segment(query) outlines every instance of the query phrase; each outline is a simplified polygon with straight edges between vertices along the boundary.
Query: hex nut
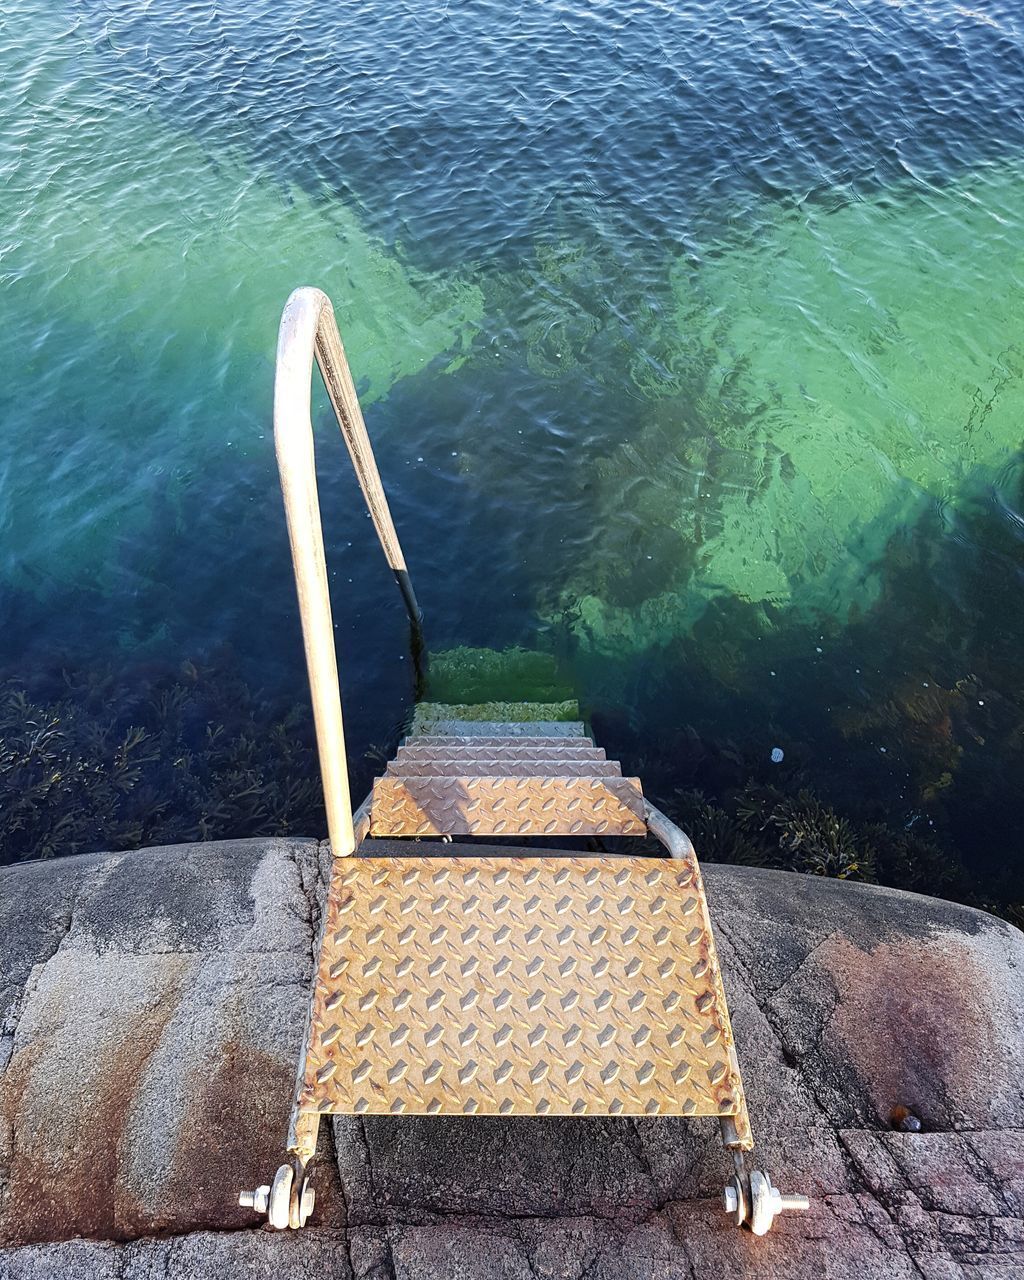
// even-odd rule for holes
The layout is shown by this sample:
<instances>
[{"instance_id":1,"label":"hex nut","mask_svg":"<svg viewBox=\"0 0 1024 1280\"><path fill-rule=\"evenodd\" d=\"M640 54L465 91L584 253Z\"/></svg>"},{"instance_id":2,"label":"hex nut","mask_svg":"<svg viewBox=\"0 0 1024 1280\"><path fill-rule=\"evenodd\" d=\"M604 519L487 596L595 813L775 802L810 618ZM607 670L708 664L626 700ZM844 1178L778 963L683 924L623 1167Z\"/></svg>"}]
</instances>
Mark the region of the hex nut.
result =
<instances>
[{"instance_id":1,"label":"hex nut","mask_svg":"<svg viewBox=\"0 0 1024 1280\"><path fill-rule=\"evenodd\" d=\"M299 1204L299 1218L300 1226L305 1226L313 1211L315 1203L316 1193L308 1178L303 1181Z\"/></svg>"},{"instance_id":2,"label":"hex nut","mask_svg":"<svg viewBox=\"0 0 1024 1280\"><path fill-rule=\"evenodd\" d=\"M265 1214L268 1208L270 1195L270 1186L265 1184L252 1191L240 1191L238 1201L240 1207L253 1209L258 1214Z\"/></svg>"}]
</instances>

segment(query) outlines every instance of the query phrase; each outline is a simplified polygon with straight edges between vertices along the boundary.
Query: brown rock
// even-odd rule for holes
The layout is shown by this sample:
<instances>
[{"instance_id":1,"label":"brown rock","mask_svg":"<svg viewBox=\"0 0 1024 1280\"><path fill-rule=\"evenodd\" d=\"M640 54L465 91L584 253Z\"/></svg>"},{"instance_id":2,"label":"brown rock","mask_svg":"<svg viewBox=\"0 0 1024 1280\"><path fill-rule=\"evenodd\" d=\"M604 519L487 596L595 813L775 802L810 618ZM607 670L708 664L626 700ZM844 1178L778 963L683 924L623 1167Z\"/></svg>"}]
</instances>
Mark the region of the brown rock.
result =
<instances>
[{"instance_id":1,"label":"brown rock","mask_svg":"<svg viewBox=\"0 0 1024 1280\"><path fill-rule=\"evenodd\" d=\"M1024 935L983 913L894 891L749 869L705 868L758 1148L757 1158L780 1186L812 1195L812 1211L782 1219L763 1240L731 1227L716 1203L727 1164L712 1122L675 1120L339 1119L322 1131L315 1224L298 1234L273 1235L236 1206L237 1189L265 1180L280 1161L312 961L323 853L313 841L262 840L148 850L3 869L0 880L0 1277L83 1277L181 1276L542 1277L786 1276L887 1277L1024 1276L1024 1031L1021 1018ZM922 1117L923 1133L894 1132L890 1120L900 1106Z\"/></svg>"}]
</instances>

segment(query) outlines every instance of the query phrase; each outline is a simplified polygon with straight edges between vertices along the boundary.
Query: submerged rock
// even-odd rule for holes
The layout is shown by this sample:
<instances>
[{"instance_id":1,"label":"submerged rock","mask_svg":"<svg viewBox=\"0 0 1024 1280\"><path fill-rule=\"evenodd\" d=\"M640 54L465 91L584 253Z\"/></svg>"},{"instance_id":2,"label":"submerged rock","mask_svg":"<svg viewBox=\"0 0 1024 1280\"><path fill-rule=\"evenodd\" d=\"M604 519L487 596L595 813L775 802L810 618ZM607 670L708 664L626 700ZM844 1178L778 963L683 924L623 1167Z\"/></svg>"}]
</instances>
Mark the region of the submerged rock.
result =
<instances>
[{"instance_id":1,"label":"submerged rock","mask_svg":"<svg viewBox=\"0 0 1024 1280\"><path fill-rule=\"evenodd\" d=\"M0 869L0 1277L235 1276L512 1277L589 1275L613 1280L660 1275L911 1276L1005 1275L1024 1266L1024 995L1024 936L1003 922L968 908L885 889L750 868L705 867L759 1159L782 1189L809 1193L813 1205L759 1240L730 1226L718 1204L726 1163L713 1122L675 1119L534 1120L406 1118L339 1119L322 1133L313 1226L295 1235L272 1236L236 1205L237 1190L261 1182L279 1163L303 1023L326 860L313 840L250 840L81 857ZM922 1120L922 1133L892 1130L899 1107Z\"/></svg>"}]
</instances>

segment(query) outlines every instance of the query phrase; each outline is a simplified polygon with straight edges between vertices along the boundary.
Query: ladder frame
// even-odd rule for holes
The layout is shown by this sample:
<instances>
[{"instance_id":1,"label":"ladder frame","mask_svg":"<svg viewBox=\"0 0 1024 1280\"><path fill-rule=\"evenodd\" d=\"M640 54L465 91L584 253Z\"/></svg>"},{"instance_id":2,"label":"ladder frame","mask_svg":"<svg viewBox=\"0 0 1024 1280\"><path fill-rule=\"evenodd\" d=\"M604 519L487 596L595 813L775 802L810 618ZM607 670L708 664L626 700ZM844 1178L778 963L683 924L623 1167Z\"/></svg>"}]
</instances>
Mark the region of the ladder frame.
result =
<instances>
[{"instance_id":1,"label":"ladder frame","mask_svg":"<svg viewBox=\"0 0 1024 1280\"><path fill-rule=\"evenodd\" d=\"M398 583L414 631L414 642L421 642L421 616L370 443L330 300L320 289L305 287L293 291L284 309L279 332L274 399L274 437L291 550L333 858L351 858L371 830L371 795L352 813L333 623L317 484L311 409L311 376L314 359L318 365L384 553ZM322 1113L302 1110L300 1100L310 1046L317 978L314 974L287 1140L288 1162L280 1167L272 1185L241 1193L240 1202L267 1214L272 1227L304 1226L314 1204L307 1168L315 1155ZM762 1235L780 1209L808 1207L806 1197L781 1196L764 1173L746 1170L743 1154L753 1147L743 1088L730 1029L727 1047L740 1089L736 1114L720 1117L722 1140L734 1159L735 1175L725 1189L725 1207L737 1222ZM687 860L693 867L703 925L711 942L710 916L693 845L686 834L646 799L642 799L642 826L662 844L670 859ZM321 956L327 911L323 912L316 956ZM723 991L723 1017L728 1028L728 1010Z\"/></svg>"}]
</instances>

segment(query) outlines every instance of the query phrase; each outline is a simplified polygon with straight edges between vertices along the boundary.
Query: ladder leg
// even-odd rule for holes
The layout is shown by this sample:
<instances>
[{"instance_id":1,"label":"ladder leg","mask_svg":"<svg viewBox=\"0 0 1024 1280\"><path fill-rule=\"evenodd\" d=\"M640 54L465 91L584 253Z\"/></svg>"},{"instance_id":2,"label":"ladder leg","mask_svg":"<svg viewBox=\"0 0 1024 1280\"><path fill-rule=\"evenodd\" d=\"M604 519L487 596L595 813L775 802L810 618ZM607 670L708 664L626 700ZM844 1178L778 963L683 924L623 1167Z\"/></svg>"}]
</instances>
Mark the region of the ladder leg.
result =
<instances>
[{"instance_id":1,"label":"ladder leg","mask_svg":"<svg viewBox=\"0 0 1024 1280\"><path fill-rule=\"evenodd\" d=\"M810 1208L809 1198L799 1194L783 1194L774 1187L768 1174L762 1170L747 1169L746 1152L749 1148L749 1124L746 1128L748 1142L744 1145L736 1121L741 1117L723 1117L720 1121L723 1144L731 1152L735 1173L723 1189L723 1207L738 1226L747 1226L755 1235L763 1235L770 1230L776 1216L783 1211L802 1211ZM745 1109L741 1120L746 1123Z\"/></svg>"},{"instance_id":2,"label":"ladder leg","mask_svg":"<svg viewBox=\"0 0 1024 1280\"><path fill-rule=\"evenodd\" d=\"M288 1144L289 1160L278 1168L272 1183L263 1185L252 1191L242 1191L239 1195L239 1204L265 1216L270 1226L278 1230L303 1228L311 1215L315 1201L315 1191L311 1184L308 1168L316 1154L321 1116L318 1112L301 1111L296 1108L293 1112L289 1131Z\"/></svg>"},{"instance_id":3,"label":"ladder leg","mask_svg":"<svg viewBox=\"0 0 1024 1280\"><path fill-rule=\"evenodd\" d=\"M303 1168L311 1162L315 1155L317 1147L321 1117L317 1112L295 1110L293 1114L289 1132L288 1151Z\"/></svg>"}]
</instances>

